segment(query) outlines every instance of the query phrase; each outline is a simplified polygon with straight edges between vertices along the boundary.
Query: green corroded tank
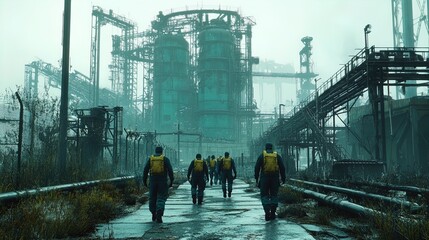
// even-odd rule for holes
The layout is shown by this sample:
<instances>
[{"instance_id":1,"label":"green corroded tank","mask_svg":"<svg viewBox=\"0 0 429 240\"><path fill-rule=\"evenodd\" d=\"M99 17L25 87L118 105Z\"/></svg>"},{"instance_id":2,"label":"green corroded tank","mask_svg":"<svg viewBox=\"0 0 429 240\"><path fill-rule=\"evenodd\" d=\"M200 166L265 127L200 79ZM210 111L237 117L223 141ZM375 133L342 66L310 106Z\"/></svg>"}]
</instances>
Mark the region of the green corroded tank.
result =
<instances>
[{"instance_id":1,"label":"green corroded tank","mask_svg":"<svg viewBox=\"0 0 429 240\"><path fill-rule=\"evenodd\" d=\"M235 134L235 110L236 103L234 95L239 93L234 93L233 87L234 65L235 40L227 25L222 22L213 22L199 33L199 45L200 49L198 63L198 76L199 80L198 91L198 106L199 126L202 132L205 137L231 140Z\"/></svg>"},{"instance_id":2,"label":"green corroded tank","mask_svg":"<svg viewBox=\"0 0 429 240\"><path fill-rule=\"evenodd\" d=\"M192 119L191 112L195 109L192 109L196 96L196 91L192 80L189 76L189 44L182 36L176 35L162 35L156 39L154 51L153 96L153 121L156 132L170 132L176 130L179 123L183 126L192 125L190 122Z\"/></svg>"}]
</instances>

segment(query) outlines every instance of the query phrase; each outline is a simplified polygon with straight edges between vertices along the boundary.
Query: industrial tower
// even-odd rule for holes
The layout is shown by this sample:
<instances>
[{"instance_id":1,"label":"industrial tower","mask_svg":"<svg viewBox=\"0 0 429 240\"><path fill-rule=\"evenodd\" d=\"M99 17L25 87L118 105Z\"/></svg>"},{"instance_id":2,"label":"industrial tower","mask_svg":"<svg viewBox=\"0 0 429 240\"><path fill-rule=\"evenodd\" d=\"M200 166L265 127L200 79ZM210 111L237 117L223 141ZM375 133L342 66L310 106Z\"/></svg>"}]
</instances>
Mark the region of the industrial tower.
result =
<instances>
[{"instance_id":1,"label":"industrial tower","mask_svg":"<svg viewBox=\"0 0 429 240\"><path fill-rule=\"evenodd\" d=\"M429 5L428 0L392 0L392 17L393 35L393 39L394 47L399 49L402 48L406 48L413 49L418 46L421 30L422 24L426 30L422 32L426 33L428 40L428 46L429 44ZM397 93L401 91L404 95L406 99L417 95L417 87L407 87L405 94L403 89L397 88ZM417 3L419 11L419 15L416 21L413 17L413 2ZM415 84L415 81L410 81L409 84Z\"/></svg>"},{"instance_id":2,"label":"industrial tower","mask_svg":"<svg viewBox=\"0 0 429 240\"><path fill-rule=\"evenodd\" d=\"M99 6L94 6L92 12L91 50L90 63L90 78L93 85L92 92L93 106L106 105L114 104L126 107L125 113L134 117L138 114L137 99L137 61L128 56L133 48L135 50L136 44L137 27L135 23L121 16L114 13L111 9L107 14ZM112 62L109 66L111 73L112 89L116 94L116 102L100 102L100 59L101 27L107 24L110 24L122 30L120 35L116 35L112 36ZM137 124L134 121L133 125Z\"/></svg>"},{"instance_id":3,"label":"industrial tower","mask_svg":"<svg viewBox=\"0 0 429 240\"><path fill-rule=\"evenodd\" d=\"M207 141L216 141L227 142L246 139L251 136L253 111L255 107L253 103L252 66L254 59L251 55L251 29L254 22L249 18L243 17L234 11L206 9L175 12L164 15L161 11L152 23L151 34L146 34L147 41L153 48L154 56L153 61L146 70L153 78L146 85L147 89L145 93L153 95L145 99L153 99L149 104L150 108L144 116L152 120L152 127L158 131L175 131L179 123L183 131L201 132Z\"/></svg>"},{"instance_id":4,"label":"industrial tower","mask_svg":"<svg viewBox=\"0 0 429 240\"><path fill-rule=\"evenodd\" d=\"M311 42L314 38L307 36L301 39L304 46L299 53L300 57L300 68L299 79L300 77L299 86L300 86L297 95L298 101L301 102L309 96L311 92L315 90L314 86L316 85L312 83L312 78L316 76L313 71L313 64L311 59L312 51L311 53L312 47Z\"/></svg>"}]
</instances>

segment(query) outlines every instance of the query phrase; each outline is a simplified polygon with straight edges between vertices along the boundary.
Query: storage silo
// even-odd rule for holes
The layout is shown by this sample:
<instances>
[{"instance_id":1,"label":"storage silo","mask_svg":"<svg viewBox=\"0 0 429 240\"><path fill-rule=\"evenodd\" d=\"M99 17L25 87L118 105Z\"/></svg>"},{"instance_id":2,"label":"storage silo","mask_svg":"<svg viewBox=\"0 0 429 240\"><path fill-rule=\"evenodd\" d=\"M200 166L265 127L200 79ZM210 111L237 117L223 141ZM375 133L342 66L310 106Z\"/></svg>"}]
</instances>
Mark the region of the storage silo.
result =
<instances>
[{"instance_id":1,"label":"storage silo","mask_svg":"<svg viewBox=\"0 0 429 240\"><path fill-rule=\"evenodd\" d=\"M196 91L192 80L189 76L189 44L182 36L176 35L162 35L156 39L154 51L153 78L153 121L156 132L169 132L177 130L178 123L185 127L193 124L188 121L192 120L191 112L193 111L192 107L196 97Z\"/></svg>"},{"instance_id":2,"label":"storage silo","mask_svg":"<svg viewBox=\"0 0 429 240\"><path fill-rule=\"evenodd\" d=\"M233 84L232 84L234 73L234 38L226 23L220 21L212 22L205 29L200 32L198 40L200 49L198 63L198 73L199 83L198 88L198 105L199 125L205 137L217 138L229 140L235 136L235 99L232 95L241 93L234 93Z\"/></svg>"}]
</instances>

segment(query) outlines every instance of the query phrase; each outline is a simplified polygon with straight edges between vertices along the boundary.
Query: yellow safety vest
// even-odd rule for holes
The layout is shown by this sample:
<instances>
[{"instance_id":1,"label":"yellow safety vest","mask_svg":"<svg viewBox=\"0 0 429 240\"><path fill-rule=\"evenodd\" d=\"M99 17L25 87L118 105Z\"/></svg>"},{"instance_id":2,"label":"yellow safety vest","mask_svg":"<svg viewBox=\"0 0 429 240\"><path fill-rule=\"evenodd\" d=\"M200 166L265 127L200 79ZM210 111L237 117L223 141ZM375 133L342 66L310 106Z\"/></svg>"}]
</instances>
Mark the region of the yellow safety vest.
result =
<instances>
[{"instance_id":1,"label":"yellow safety vest","mask_svg":"<svg viewBox=\"0 0 429 240\"><path fill-rule=\"evenodd\" d=\"M264 149L263 154L264 160L263 169L264 173L273 173L278 171L279 169L277 159L277 152L269 153L267 153Z\"/></svg>"},{"instance_id":2,"label":"yellow safety vest","mask_svg":"<svg viewBox=\"0 0 429 240\"><path fill-rule=\"evenodd\" d=\"M157 156L151 155L150 160L150 173L153 174L160 174L164 173L164 155Z\"/></svg>"},{"instance_id":3,"label":"yellow safety vest","mask_svg":"<svg viewBox=\"0 0 429 240\"><path fill-rule=\"evenodd\" d=\"M210 162L210 167L213 168L215 167L216 163L216 159L211 159Z\"/></svg>"},{"instance_id":4,"label":"yellow safety vest","mask_svg":"<svg viewBox=\"0 0 429 240\"><path fill-rule=\"evenodd\" d=\"M224 158L223 161L223 169L225 170L229 170L231 169L232 161L232 160L229 156L228 158Z\"/></svg>"},{"instance_id":5,"label":"yellow safety vest","mask_svg":"<svg viewBox=\"0 0 429 240\"><path fill-rule=\"evenodd\" d=\"M204 162L201 158L201 160L195 159L194 162L194 172L202 172L204 168L203 169Z\"/></svg>"}]
</instances>

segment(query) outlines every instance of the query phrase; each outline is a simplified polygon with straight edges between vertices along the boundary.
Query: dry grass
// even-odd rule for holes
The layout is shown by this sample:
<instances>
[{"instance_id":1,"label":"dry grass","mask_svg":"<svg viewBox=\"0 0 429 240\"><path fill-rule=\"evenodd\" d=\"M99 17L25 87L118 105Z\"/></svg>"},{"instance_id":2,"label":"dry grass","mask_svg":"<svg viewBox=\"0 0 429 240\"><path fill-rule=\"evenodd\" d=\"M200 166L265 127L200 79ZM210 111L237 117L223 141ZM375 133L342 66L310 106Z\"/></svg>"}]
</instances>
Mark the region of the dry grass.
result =
<instances>
[{"instance_id":1,"label":"dry grass","mask_svg":"<svg viewBox=\"0 0 429 240\"><path fill-rule=\"evenodd\" d=\"M379 231L380 235L380 239L429 239L429 220L423 218L418 220L412 219L406 219L397 214L390 211L383 214L379 214L374 216L373 220L374 224Z\"/></svg>"},{"instance_id":2,"label":"dry grass","mask_svg":"<svg viewBox=\"0 0 429 240\"><path fill-rule=\"evenodd\" d=\"M96 224L107 221L121 213L121 209L122 201L119 194L114 191L106 191L102 189L95 189L85 192L78 192L65 194L56 192L47 195L29 199L20 202L14 207L1 209L0 230L0 236L5 239L45 239L83 236L95 230Z\"/></svg>"},{"instance_id":3,"label":"dry grass","mask_svg":"<svg viewBox=\"0 0 429 240\"><path fill-rule=\"evenodd\" d=\"M304 201L304 198L302 194L298 192L292 190L291 188L287 187L281 187L280 186L278 195L280 203L290 204L299 203Z\"/></svg>"}]
</instances>

